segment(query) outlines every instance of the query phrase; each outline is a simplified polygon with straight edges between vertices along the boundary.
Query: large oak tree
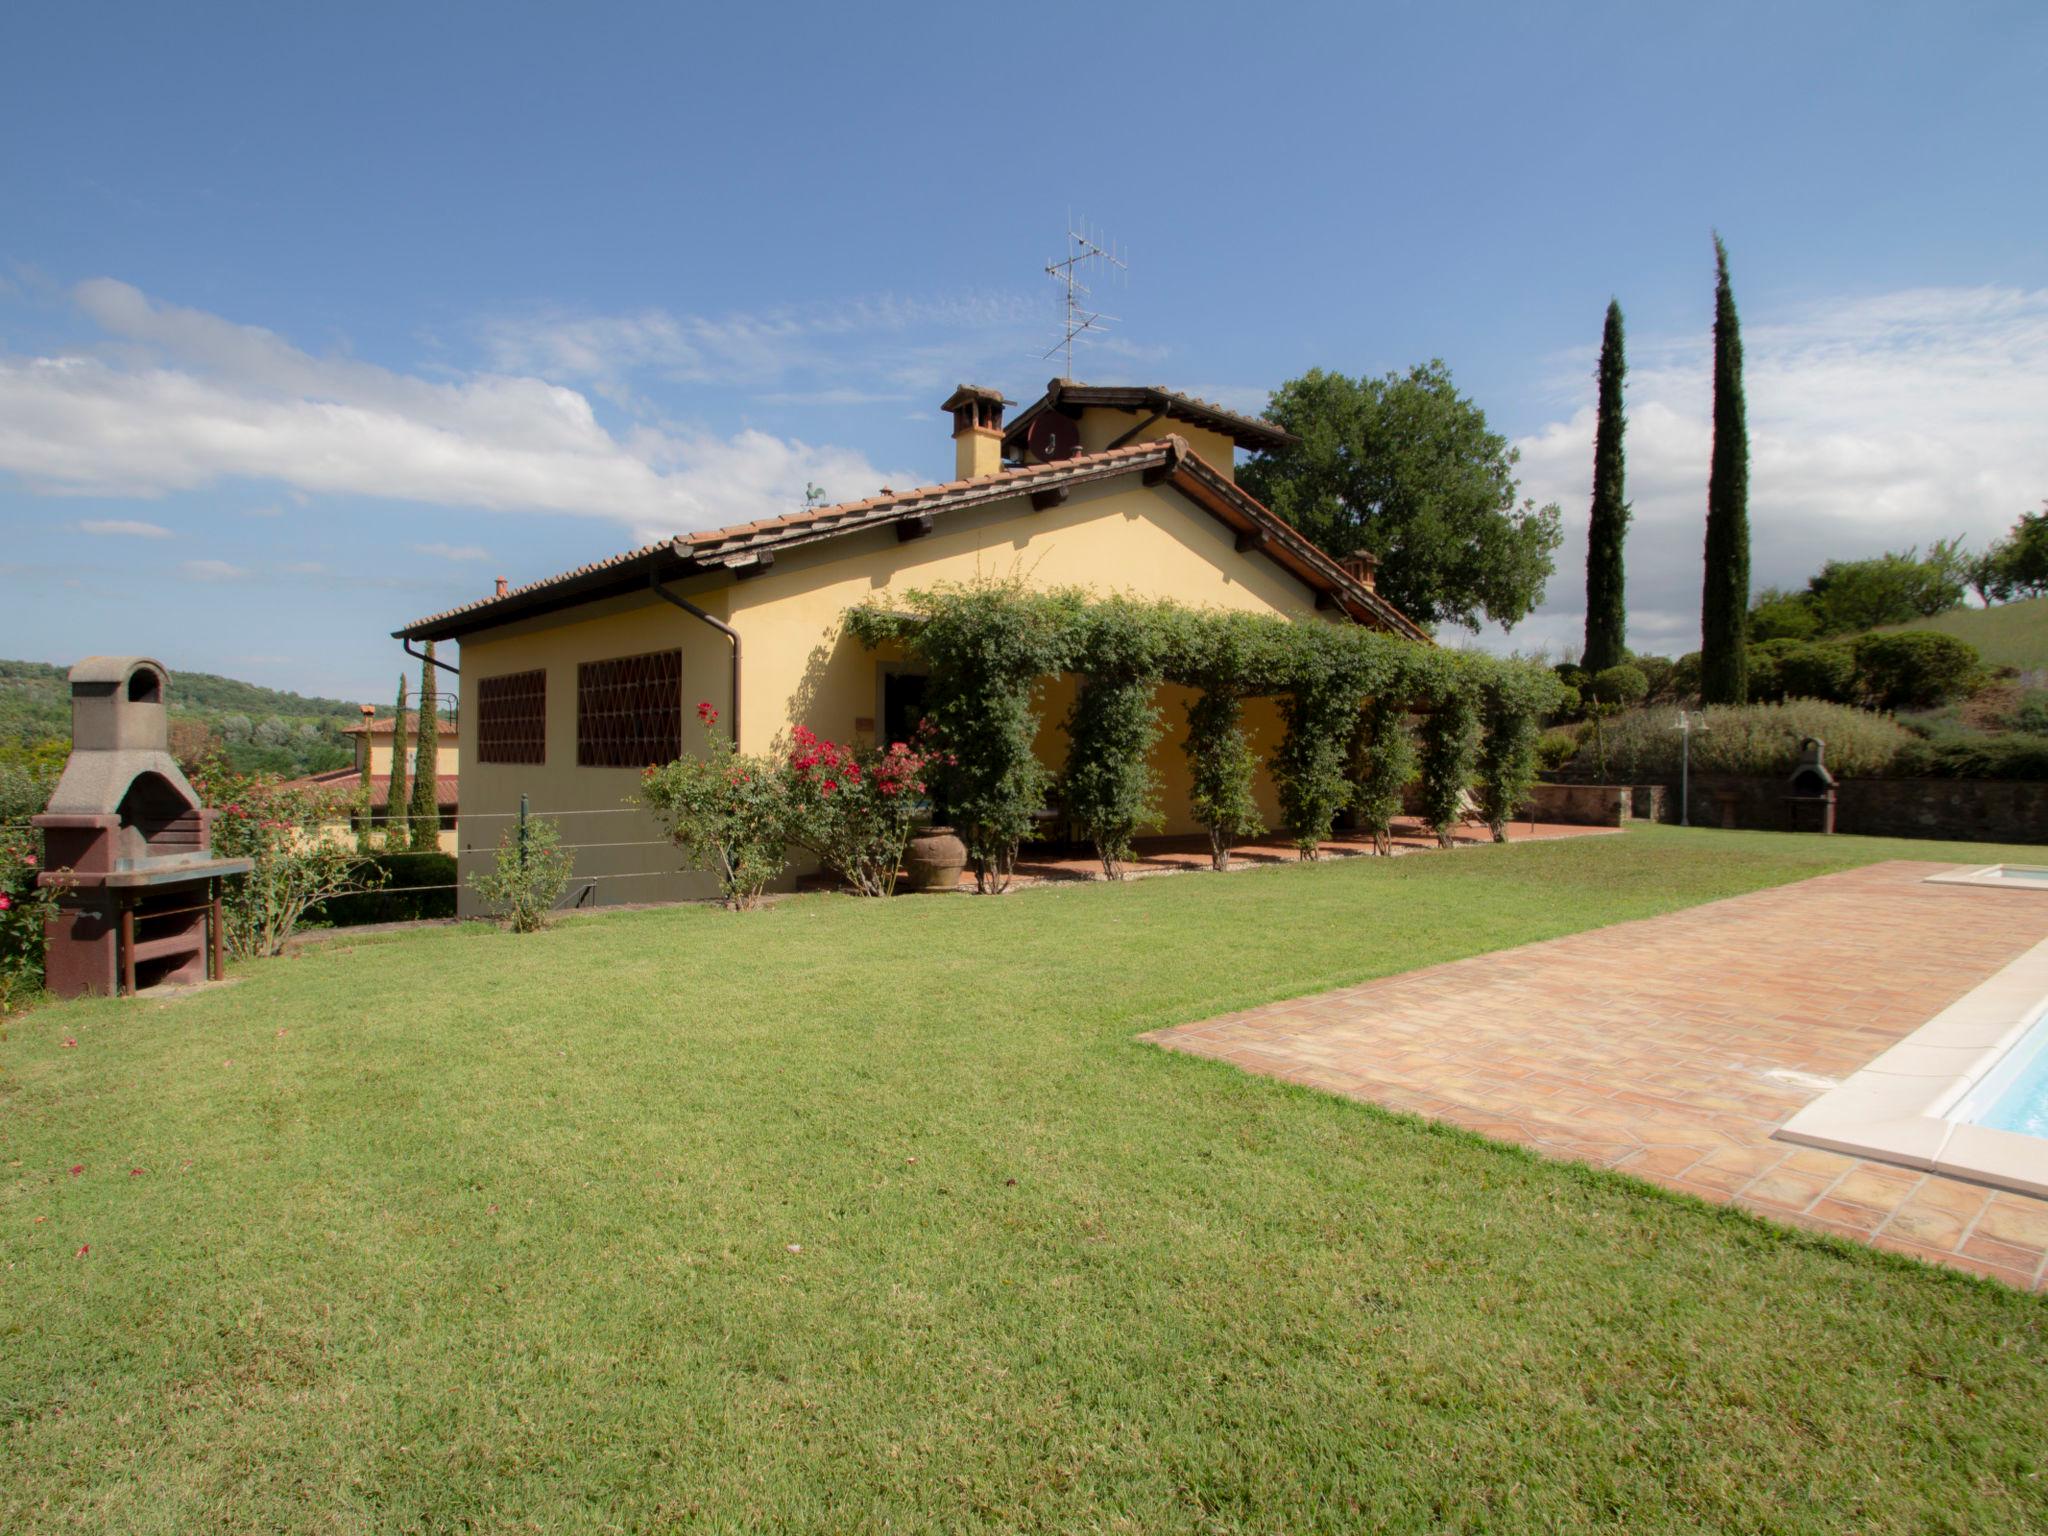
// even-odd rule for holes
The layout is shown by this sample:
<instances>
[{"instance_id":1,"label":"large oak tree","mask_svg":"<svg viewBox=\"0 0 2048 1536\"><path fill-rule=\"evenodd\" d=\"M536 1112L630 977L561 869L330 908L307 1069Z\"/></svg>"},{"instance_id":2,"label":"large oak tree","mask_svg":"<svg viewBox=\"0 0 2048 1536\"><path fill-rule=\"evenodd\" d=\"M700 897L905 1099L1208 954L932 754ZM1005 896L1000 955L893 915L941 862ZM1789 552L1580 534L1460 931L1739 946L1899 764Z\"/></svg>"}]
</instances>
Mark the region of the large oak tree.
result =
<instances>
[{"instance_id":1,"label":"large oak tree","mask_svg":"<svg viewBox=\"0 0 2048 1536\"><path fill-rule=\"evenodd\" d=\"M1483 411L1457 391L1442 361L1401 372L1357 379L1317 369L1286 383L1271 398L1268 416L1301 440L1298 444L1249 460L1238 476L1245 487L1324 548L1340 556L1364 549L1378 558L1378 589L1418 623L1478 628L1482 616L1508 626L1521 621L1540 600L1561 538L1559 508L1518 499L1515 449L1488 428Z\"/></svg>"}]
</instances>

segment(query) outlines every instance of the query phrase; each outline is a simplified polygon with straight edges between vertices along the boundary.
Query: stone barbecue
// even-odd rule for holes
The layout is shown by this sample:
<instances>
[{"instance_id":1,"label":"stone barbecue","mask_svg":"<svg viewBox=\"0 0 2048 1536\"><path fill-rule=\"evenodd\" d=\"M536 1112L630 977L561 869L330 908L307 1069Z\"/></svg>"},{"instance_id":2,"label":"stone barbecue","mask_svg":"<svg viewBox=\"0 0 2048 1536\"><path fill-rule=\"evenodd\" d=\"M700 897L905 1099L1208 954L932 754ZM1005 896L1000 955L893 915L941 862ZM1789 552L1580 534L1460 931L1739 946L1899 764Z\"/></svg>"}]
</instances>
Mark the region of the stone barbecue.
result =
<instances>
[{"instance_id":1,"label":"stone barbecue","mask_svg":"<svg viewBox=\"0 0 2048 1536\"><path fill-rule=\"evenodd\" d=\"M159 662L143 657L89 657L70 671L74 745L45 813L32 819L45 837L45 869L38 882L58 893L59 911L46 926L46 983L60 996L107 995L219 977L222 969L221 886L224 878L249 872L249 861L211 857L211 812L203 806L168 751L168 672Z\"/></svg>"}]
</instances>

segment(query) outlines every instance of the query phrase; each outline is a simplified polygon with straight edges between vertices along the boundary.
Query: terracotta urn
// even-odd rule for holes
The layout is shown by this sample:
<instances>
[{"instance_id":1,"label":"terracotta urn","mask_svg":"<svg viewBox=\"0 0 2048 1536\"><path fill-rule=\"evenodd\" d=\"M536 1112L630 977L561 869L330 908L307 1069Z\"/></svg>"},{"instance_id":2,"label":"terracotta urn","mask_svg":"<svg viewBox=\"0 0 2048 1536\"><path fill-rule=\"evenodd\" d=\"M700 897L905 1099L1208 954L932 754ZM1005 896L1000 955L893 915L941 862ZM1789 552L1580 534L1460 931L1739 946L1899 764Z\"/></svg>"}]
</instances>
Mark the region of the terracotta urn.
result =
<instances>
[{"instance_id":1,"label":"terracotta urn","mask_svg":"<svg viewBox=\"0 0 2048 1536\"><path fill-rule=\"evenodd\" d=\"M963 842L949 826L934 826L922 829L910 842L906 852L903 888L913 892L950 891L956 890L967 861L967 851Z\"/></svg>"}]
</instances>

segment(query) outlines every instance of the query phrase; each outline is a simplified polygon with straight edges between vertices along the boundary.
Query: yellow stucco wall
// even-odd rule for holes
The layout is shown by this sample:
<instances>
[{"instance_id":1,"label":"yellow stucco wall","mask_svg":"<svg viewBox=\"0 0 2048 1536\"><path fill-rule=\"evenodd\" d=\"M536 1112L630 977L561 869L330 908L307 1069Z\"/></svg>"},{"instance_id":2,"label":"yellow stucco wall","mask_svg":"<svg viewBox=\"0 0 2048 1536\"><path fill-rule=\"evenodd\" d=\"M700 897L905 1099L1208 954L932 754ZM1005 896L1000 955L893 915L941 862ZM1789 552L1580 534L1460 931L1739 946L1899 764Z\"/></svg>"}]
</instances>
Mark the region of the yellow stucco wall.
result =
<instances>
[{"instance_id":1,"label":"yellow stucco wall","mask_svg":"<svg viewBox=\"0 0 2048 1536\"><path fill-rule=\"evenodd\" d=\"M730 717L730 654L724 637L699 620L647 594L604 601L472 636L460 648L462 703L458 719L462 806L458 824L459 912L467 916L478 909L467 883L471 873L492 867L498 842L515 826L520 797L526 795L531 812L557 820L565 846L574 846L577 900L593 904L672 900L716 894L706 876L678 873L678 859L650 815L627 804L641 776L636 768L580 767L577 762L576 695L578 664L671 649L681 649L685 750L698 747L703 738L693 710L703 700ZM535 765L484 764L476 756L477 683L484 678L538 668L547 670L545 762ZM724 618L726 589L703 590L705 583L677 583L672 590Z\"/></svg>"},{"instance_id":2,"label":"yellow stucco wall","mask_svg":"<svg viewBox=\"0 0 2048 1536\"><path fill-rule=\"evenodd\" d=\"M881 670L897 656L871 653L844 633L843 614L853 605L943 583L1016 575L1038 587L1069 585L1319 621L1311 591L1266 558L1238 554L1231 530L1169 488L1144 488L1131 479L1078 489L1063 506L1035 513L1024 498L941 517L931 535L903 543L889 527L783 552L769 572L746 581L676 590L732 624L742 636L742 749L772 752L797 722L840 741L881 719ZM701 698L729 717L729 657L723 637L671 606L637 594L471 636L461 647L462 874L485 866L525 792L534 811L563 812L564 842L577 845L578 877L596 877L590 899L601 902L679 899L712 893L704 875L619 876L676 864L665 847L596 847L654 839L659 833L645 813L615 814L637 785L637 771L577 767L575 695L577 663L681 646L686 748L696 740L692 712ZM477 762L475 688L481 678L538 667L548 669L547 762L535 767L494 766ZM1185 691L1163 689L1164 734L1156 755L1169 833L1197 831L1187 814ZM1064 716L1075 681L1049 679L1042 692L1041 757L1057 768L1065 756ZM1279 740L1278 718L1270 701L1255 701L1246 714L1261 754ZM1278 812L1262 771L1258 796L1274 823ZM465 888L462 911L475 907Z\"/></svg>"},{"instance_id":3,"label":"yellow stucco wall","mask_svg":"<svg viewBox=\"0 0 2048 1536\"><path fill-rule=\"evenodd\" d=\"M390 734L376 735L357 734L353 739L356 745L356 766L360 772L367 740L370 759L370 772L374 775L388 775L391 767L393 738ZM439 738L437 750L443 769L451 761L457 738L444 732ZM417 744L410 731L407 738L407 770L409 775Z\"/></svg>"},{"instance_id":4,"label":"yellow stucco wall","mask_svg":"<svg viewBox=\"0 0 2048 1536\"><path fill-rule=\"evenodd\" d=\"M1164 416L1139 430L1131 442L1157 441L1177 434L1209 464L1234 481L1235 443L1230 437L1169 416ZM1100 452L1148 419L1151 412L1090 407L1081 411L1077 423L1082 452Z\"/></svg>"}]
</instances>

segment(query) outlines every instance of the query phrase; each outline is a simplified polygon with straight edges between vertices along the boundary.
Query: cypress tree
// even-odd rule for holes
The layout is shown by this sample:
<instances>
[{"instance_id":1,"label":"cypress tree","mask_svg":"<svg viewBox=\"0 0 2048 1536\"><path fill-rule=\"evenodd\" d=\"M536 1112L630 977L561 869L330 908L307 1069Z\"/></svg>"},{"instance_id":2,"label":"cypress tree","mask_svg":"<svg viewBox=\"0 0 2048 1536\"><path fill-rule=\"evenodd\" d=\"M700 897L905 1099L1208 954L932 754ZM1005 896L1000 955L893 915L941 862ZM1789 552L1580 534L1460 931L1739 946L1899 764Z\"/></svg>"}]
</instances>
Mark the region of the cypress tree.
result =
<instances>
[{"instance_id":1,"label":"cypress tree","mask_svg":"<svg viewBox=\"0 0 2048 1536\"><path fill-rule=\"evenodd\" d=\"M416 853L437 851L439 826L437 762L439 710L434 706L433 667L434 641L426 641L423 663L413 789L410 808L411 847Z\"/></svg>"},{"instance_id":2,"label":"cypress tree","mask_svg":"<svg viewBox=\"0 0 2048 1536\"><path fill-rule=\"evenodd\" d=\"M1586 571L1585 641L1581 664L1587 671L1601 671L1626 661L1626 617L1623 543L1632 512L1624 499L1625 482L1623 385L1626 371L1622 312L1617 301L1609 302L1598 368L1599 399Z\"/></svg>"},{"instance_id":3,"label":"cypress tree","mask_svg":"<svg viewBox=\"0 0 2048 1536\"><path fill-rule=\"evenodd\" d=\"M406 751L408 702L406 677L401 673L396 701L387 811L386 849L397 850L407 848L409 841L407 807Z\"/></svg>"},{"instance_id":4,"label":"cypress tree","mask_svg":"<svg viewBox=\"0 0 2048 1536\"><path fill-rule=\"evenodd\" d=\"M1701 700L1711 704L1741 704L1747 701L1747 645L1750 561L1747 509L1748 458L1739 325L1730 283L1725 247L1716 234L1717 289L1714 334L1714 433L1708 500L1702 613Z\"/></svg>"}]
</instances>

